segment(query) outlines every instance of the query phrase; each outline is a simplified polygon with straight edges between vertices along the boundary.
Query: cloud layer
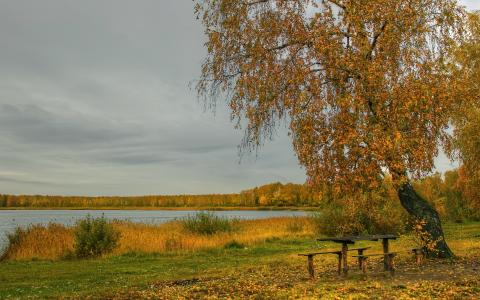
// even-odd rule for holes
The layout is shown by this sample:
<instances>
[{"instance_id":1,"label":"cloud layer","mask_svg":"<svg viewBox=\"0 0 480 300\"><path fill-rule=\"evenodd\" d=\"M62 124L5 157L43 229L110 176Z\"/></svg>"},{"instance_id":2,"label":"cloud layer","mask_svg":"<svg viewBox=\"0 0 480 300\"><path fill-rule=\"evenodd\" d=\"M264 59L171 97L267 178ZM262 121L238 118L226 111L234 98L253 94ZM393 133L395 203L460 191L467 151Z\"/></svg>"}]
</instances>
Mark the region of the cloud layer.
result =
<instances>
[{"instance_id":1,"label":"cloud layer","mask_svg":"<svg viewBox=\"0 0 480 300\"><path fill-rule=\"evenodd\" d=\"M204 54L202 28L194 17L192 3L188 1L113 1L16 0L1 2L0 7L0 180L0 193L108 195L120 195L234 192L256 185L278 180L304 182L304 174L297 165L289 140L282 134L274 143L267 145L258 158L252 156L246 157L240 165L236 149L243 133L233 129L226 109L220 108L215 115L202 109L188 83L198 77L202 58Z\"/></svg>"},{"instance_id":2,"label":"cloud layer","mask_svg":"<svg viewBox=\"0 0 480 300\"><path fill-rule=\"evenodd\" d=\"M199 76L201 61L205 53L202 29L194 17L191 1L123 0L42 0L17 0L0 2L0 193L31 194L122 195L236 192L253 186L275 181L292 182L304 182L304 172L298 167L290 142L283 129L272 143L267 143L258 156L246 156L240 164L237 149L243 132L234 130L226 108L220 107L215 115L202 109L187 84ZM442 169L452 167L442 157L439 161ZM477 1L470 1L471 7L478 6Z\"/></svg>"}]
</instances>

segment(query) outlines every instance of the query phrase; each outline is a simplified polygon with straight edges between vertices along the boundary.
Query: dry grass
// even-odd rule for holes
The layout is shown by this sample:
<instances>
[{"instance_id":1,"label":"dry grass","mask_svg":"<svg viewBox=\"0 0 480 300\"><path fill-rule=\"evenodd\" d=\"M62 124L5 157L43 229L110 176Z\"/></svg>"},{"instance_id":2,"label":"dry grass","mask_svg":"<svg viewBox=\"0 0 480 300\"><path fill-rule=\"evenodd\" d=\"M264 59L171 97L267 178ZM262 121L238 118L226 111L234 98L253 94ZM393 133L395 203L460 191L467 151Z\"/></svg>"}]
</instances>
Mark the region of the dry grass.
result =
<instances>
[{"instance_id":1,"label":"dry grass","mask_svg":"<svg viewBox=\"0 0 480 300\"><path fill-rule=\"evenodd\" d=\"M19 229L13 234L11 239L15 239L14 243L11 240L9 246L1 258L8 260L35 259L57 259L66 255L68 250L73 250L74 238L73 229L57 224L52 223L46 226L40 225L33 225L25 229Z\"/></svg>"},{"instance_id":2,"label":"dry grass","mask_svg":"<svg viewBox=\"0 0 480 300\"><path fill-rule=\"evenodd\" d=\"M314 226L309 218L293 218L283 217L258 220L248 220L238 221L237 228L232 232L219 233L212 235L203 235L191 233L185 230L180 221L171 222L158 225L149 225L140 223L120 222L111 223L120 233L120 238L118 246L111 254L115 255L133 252L152 253L177 252L181 251L190 252L203 249L222 247L233 241L248 246L273 237L299 237L312 235L314 231ZM74 251L74 228L64 226L56 224L51 224L47 226L32 226L20 232L18 238L18 242L11 244L4 254L4 260L26 260L37 259L60 260Z\"/></svg>"}]
</instances>

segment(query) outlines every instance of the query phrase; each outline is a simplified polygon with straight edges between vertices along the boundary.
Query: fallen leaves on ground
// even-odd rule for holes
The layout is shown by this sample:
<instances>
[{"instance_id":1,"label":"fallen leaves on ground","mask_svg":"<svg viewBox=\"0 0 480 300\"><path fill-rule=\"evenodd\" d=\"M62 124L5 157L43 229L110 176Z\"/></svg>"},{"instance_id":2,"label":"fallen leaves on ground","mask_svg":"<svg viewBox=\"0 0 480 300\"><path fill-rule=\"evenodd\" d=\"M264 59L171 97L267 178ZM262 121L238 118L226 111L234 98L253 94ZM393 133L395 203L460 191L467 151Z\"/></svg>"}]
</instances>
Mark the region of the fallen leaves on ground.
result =
<instances>
[{"instance_id":1,"label":"fallen leaves on ground","mask_svg":"<svg viewBox=\"0 0 480 300\"><path fill-rule=\"evenodd\" d=\"M454 261L428 261L424 265L418 266L409 262L400 262L397 266L397 271L394 277L382 271L382 266L380 262L372 265L368 276L365 280L353 264L348 277L339 277L336 273L333 265L329 266L324 262L317 263L317 279L309 280L305 266L305 262L301 259L292 256L285 260L280 260L246 268L240 268L221 275L209 273L197 278L163 281L156 282L146 287L126 291L113 295L103 295L102 298L121 299L143 298L148 299L373 299L480 299L480 276L478 258L461 259Z\"/></svg>"}]
</instances>

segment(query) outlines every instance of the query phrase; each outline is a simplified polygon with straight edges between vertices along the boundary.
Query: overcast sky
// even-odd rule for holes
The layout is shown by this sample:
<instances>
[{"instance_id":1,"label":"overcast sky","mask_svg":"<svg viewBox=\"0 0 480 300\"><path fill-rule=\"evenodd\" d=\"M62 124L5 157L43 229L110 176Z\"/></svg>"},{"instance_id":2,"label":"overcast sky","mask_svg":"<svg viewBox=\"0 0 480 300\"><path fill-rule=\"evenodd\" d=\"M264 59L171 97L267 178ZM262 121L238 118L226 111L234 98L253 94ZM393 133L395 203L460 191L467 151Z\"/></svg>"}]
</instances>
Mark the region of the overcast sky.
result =
<instances>
[{"instance_id":1,"label":"overcast sky","mask_svg":"<svg viewBox=\"0 0 480 300\"><path fill-rule=\"evenodd\" d=\"M274 141L266 144L257 157L253 155L244 157L240 164L237 149L243 132L233 129L227 109L220 107L215 115L202 109L187 84L199 76L201 62L204 55L202 27L194 18L191 0L0 0L0 193L30 194L102 195L182 194L187 193L228 193L275 181L303 183L306 179L303 170L299 168L290 143L283 129ZM453 167L444 157L437 159L439 171ZM479 0L461 1L472 9L480 9Z\"/></svg>"}]
</instances>

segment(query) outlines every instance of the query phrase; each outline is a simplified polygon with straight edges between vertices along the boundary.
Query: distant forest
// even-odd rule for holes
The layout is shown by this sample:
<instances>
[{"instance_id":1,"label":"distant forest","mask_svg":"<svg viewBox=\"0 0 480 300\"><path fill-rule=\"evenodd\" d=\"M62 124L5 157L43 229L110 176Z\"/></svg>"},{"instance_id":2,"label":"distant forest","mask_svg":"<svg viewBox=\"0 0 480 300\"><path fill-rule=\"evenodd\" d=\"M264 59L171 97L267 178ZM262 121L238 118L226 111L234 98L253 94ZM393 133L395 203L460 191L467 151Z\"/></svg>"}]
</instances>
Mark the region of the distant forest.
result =
<instances>
[{"instance_id":1,"label":"distant forest","mask_svg":"<svg viewBox=\"0 0 480 300\"><path fill-rule=\"evenodd\" d=\"M0 208L125 208L130 208L194 207L203 207L207 208L224 207L318 207L335 201L341 196L326 197L331 194L312 189L305 185L288 183L284 184L276 182L233 194L185 195L158 195L122 197L118 196L100 197L25 195L0 195ZM414 182L416 190L431 203L432 203L443 217L454 220L459 219L480 219L480 182L469 180L462 168L449 171L442 175L437 173ZM390 180L386 178L383 185L378 191L374 191L368 197L380 197L392 203L399 203L398 198ZM374 206L375 201L370 201Z\"/></svg>"},{"instance_id":2,"label":"distant forest","mask_svg":"<svg viewBox=\"0 0 480 300\"><path fill-rule=\"evenodd\" d=\"M305 185L295 184L290 184L272 183L244 191L234 194L185 195L160 195L138 196L115 196L97 197L75 196L19 195L0 195L0 207L23 208L21 207L42 208L89 208L112 207L259 207L278 206L276 207L289 206L314 206L319 203L321 196Z\"/></svg>"}]
</instances>

